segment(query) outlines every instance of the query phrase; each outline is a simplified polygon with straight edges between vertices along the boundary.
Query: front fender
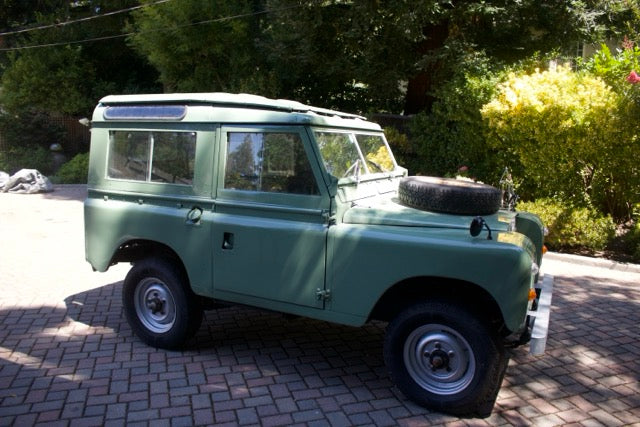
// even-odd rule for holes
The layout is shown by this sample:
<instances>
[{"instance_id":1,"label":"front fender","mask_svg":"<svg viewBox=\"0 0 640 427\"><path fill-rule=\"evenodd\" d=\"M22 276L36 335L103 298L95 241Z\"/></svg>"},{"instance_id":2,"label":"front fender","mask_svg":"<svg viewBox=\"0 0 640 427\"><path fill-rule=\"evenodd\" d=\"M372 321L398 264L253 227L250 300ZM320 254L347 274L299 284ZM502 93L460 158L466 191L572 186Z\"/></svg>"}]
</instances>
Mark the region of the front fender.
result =
<instances>
[{"instance_id":1,"label":"front fender","mask_svg":"<svg viewBox=\"0 0 640 427\"><path fill-rule=\"evenodd\" d=\"M330 310L367 318L377 302L390 287L407 279L418 277L438 277L471 283L485 290L495 301L508 328L513 331L519 329L525 319L532 276L532 251L526 247L531 244L526 237L515 233L499 233L495 241L480 237L472 238L466 230L430 229L415 227L405 227L341 224L330 228L328 242L328 261L327 283L332 295ZM499 238L501 234L509 235L510 239Z\"/></svg>"}]
</instances>

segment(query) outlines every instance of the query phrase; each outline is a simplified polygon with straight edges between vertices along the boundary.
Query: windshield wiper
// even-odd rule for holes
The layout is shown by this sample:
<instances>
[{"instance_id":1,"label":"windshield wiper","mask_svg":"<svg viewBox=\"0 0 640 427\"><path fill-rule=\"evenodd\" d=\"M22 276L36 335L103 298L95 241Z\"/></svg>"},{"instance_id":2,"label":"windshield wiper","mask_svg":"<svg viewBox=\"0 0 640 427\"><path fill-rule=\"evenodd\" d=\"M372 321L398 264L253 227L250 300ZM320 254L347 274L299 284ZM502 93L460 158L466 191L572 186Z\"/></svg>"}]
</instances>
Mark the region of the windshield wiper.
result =
<instances>
[{"instance_id":1,"label":"windshield wiper","mask_svg":"<svg viewBox=\"0 0 640 427\"><path fill-rule=\"evenodd\" d=\"M372 160L368 159L367 158L367 162L375 167L380 172L385 172L385 169L379 164Z\"/></svg>"}]
</instances>

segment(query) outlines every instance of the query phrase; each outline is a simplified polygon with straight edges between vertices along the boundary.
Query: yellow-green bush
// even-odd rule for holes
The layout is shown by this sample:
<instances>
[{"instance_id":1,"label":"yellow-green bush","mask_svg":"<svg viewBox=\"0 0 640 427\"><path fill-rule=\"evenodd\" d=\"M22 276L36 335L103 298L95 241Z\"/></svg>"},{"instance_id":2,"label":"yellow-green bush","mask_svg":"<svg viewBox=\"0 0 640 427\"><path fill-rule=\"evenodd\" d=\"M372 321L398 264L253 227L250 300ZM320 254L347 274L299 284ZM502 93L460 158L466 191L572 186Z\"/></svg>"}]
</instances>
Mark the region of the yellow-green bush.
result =
<instances>
[{"instance_id":1,"label":"yellow-green bush","mask_svg":"<svg viewBox=\"0 0 640 427\"><path fill-rule=\"evenodd\" d=\"M640 180L637 171L637 160L640 156L640 146L619 111L621 95L615 92L600 78L574 72L567 68L559 67L554 71L537 71L532 74L511 74L505 82L499 85L497 93L481 110L488 127L487 143L496 149L512 154L519 164L511 165L516 173L521 173L524 184L519 190L525 201L542 197L554 197L584 206L594 206L600 211L620 219L629 218L633 200L639 197L637 190Z\"/></svg>"},{"instance_id":2,"label":"yellow-green bush","mask_svg":"<svg viewBox=\"0 0 640 427\"><path fill-rule=\"evenodd\" d=\"M549 235L545 238L545 242L550 249L559 250L585 249L594 252L603 250L614 236L616 227L610 216L604 216L591 208L575 206L544 197L533 202L522 202L518 204L517 210L533 212L539 216L549 230Z\"/></svg>"}]
</instances>

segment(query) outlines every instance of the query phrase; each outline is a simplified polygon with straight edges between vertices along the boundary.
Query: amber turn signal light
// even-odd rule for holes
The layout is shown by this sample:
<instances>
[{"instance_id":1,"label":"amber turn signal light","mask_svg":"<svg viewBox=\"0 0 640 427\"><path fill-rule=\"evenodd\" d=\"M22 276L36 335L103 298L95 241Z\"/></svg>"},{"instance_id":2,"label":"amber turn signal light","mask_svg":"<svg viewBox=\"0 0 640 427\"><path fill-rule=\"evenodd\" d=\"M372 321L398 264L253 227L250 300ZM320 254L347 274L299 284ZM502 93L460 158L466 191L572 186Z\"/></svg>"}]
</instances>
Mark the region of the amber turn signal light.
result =
<instances>
[{"instance_id":1,"label":"amber turn signal light","mask_svg":"<svg viewBox=\"0 0 640 427\"><path fill-rule=\"evenodd\" d=\"M528 299L529 301L533 301L537 296L537 294L535 289L531 288L529 291Z\"/></svg>"},{"instance_id":2,"label":"amber turn signal light","mask_svg":"<svg viewBox=\"0 0 640 427\"><path fill-rule=\"evenodd\" d=\"M542 253L543 255L547 253L548 249L547 249L546 245L543 245L542 249Z\"/></svg>"}]
</instances>

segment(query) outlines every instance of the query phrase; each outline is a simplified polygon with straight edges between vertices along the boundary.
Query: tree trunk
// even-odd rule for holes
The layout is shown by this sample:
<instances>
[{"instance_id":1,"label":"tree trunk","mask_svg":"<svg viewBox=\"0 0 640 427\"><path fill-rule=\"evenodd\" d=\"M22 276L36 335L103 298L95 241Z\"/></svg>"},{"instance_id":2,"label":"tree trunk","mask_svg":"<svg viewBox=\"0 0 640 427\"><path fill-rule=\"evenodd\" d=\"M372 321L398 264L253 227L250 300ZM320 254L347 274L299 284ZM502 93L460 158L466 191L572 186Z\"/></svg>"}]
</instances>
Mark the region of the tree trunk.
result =
<instances>
[{"instance_id":1,"label":"tree trunk","mask_svg":"<svg viewBox=\"0 0 640 427\"><path fill-rule=\"evenodd\" d=\"M428 60L426 65L413 76L409 79L405 98L404 115L411 115L424 111L430 111L435 98L431 95L434 85L438 83L438 73L443 66L443 60ZM424 28L423 33L425 37L417 46L416 50L420 59L443 47L448 35L448 21L446 20L439 23L434 24Z\"/></svg>"}]
</instances>

